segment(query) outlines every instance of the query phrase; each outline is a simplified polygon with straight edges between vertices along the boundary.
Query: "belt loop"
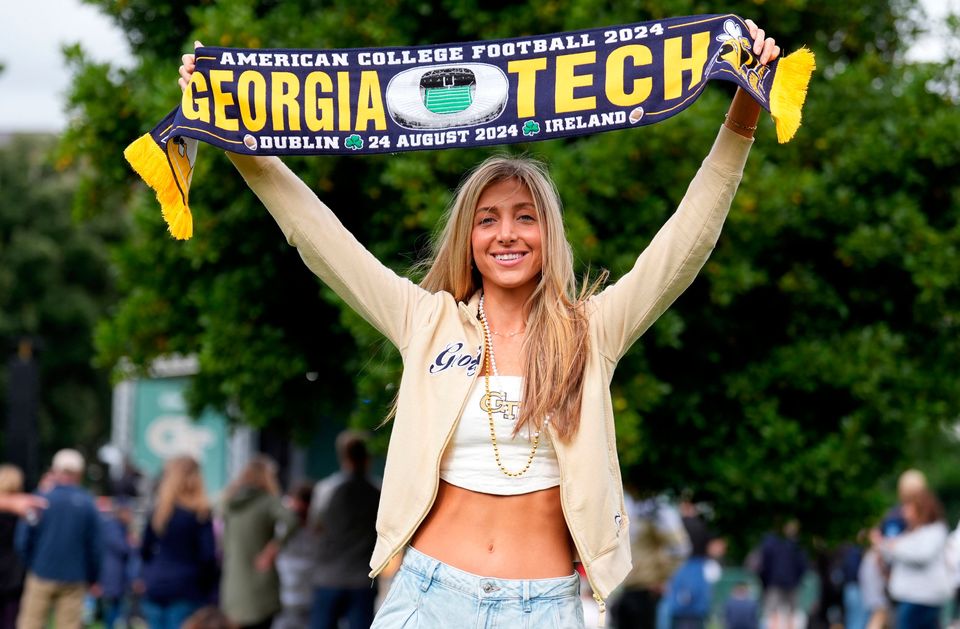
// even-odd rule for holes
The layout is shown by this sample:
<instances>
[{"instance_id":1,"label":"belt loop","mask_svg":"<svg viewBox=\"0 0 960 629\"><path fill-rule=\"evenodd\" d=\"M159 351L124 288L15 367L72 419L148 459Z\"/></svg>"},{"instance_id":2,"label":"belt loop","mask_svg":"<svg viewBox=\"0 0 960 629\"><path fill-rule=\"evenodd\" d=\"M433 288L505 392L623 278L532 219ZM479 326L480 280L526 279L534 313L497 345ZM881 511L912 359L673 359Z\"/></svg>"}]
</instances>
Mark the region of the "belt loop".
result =
<instances>
[{"instance_id":1,"label":"belt loop","mask_svg":"<svg viewBox=\"0 0 960 629\"><path fill-rule=\"evenodd\" d=\"M530 594L530 581L524 580L522 585L523 595L523 609L524 613L532 613L532 604Z\"/></svg>"},{"instance_id":2,"label":"belt loop","mask_svg":"<svg viewBox=\"0 0 960 629\"><path fill-rule=\"evenodd\" d=\"M432 563L425 572L422 579L420 588L422 592L426 592L429 588L435 576L436 571L439 570L440 562L436 560L432 560Z\"/></svg>"}]
</instances>

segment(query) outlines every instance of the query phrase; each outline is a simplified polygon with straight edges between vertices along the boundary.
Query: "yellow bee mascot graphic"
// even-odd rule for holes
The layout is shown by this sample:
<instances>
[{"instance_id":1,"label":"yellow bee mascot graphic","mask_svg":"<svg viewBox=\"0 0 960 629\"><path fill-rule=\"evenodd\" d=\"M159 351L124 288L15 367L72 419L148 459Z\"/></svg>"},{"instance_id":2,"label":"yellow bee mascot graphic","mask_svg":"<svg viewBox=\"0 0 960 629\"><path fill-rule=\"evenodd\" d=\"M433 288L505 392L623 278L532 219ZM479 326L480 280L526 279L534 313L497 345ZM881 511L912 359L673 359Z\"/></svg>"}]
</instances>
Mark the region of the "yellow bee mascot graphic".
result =
<instances>
[{"instance_id":1,"label":"yellow bee mascot graphic","mask_svg":"<svg viewBox=\"0 0 960 629\"><path fill-rule=\"evenodd\" d=\"M742 79L756 95L760 96L765 103L767 99L768 90L764 88L763 82L769 71L768 67L760 64L759 58L752 51L752 43L748 38L744 37L740 26L735 20L729 19L724 22L724 32L717 36L716 40L722 43L717 55L717 62L724 62L732 68L734 73Z\"/></svg>"},{"instance_id":2,"label":"yellow bee mascot graphic","mask_svg":"<svg viewBox=\"0 0 960 629\"><path fill-rule=\"evenodd\" d=\"M197 141L191 138L175 137L166 142L166 151L168 160L178 188L179 188L185 204L188 200L188 194L197 153Z\"/></svg>"},{"instance_id":3,"label":"yellow bee mascot graphic","mask_svg":"<svg viewBox=\"0 0 960 629\"><path fill-rule=\"evenodd\" d=\"M171 190L170 203L161 202L163 215L170 229L171 234L178 239L189 239L192 235L192 216L188 207L189 191L196 160L198 142L194 138L174 137L166 141L165 152L176 189L175 193Z\"/></svg>"}]
</instances>

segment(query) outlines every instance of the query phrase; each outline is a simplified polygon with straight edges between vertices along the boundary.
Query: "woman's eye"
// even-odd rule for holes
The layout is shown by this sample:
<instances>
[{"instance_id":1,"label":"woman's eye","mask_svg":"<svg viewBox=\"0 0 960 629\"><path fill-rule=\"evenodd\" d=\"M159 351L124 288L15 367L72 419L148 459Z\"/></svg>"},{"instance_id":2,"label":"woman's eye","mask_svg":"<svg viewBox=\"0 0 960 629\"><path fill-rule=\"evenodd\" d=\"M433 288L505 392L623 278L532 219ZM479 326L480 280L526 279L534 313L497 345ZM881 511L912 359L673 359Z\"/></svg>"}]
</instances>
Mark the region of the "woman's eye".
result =
<instances>
[{"instance_id":1,"label":"woman's eye","mask_svg":"<svg viewBox=\"0 0 960 629\"><path fill-rule=\"evenodd\" d=\"M531 215L521 215L518 219L519 221L528 222L535 222L535 217Z\"/></svg>"},{"instance_id":2,"label":"woman's eye","mask_svg":"<svg viewBox=\"0 0 960 629\"><path fill-rule=\"evenodd\" d=\"M481 225L485 225L490 224L494 222L494 218L491 216L484 216L479 218L478 224Z\"/></svg>"}]
</instances>

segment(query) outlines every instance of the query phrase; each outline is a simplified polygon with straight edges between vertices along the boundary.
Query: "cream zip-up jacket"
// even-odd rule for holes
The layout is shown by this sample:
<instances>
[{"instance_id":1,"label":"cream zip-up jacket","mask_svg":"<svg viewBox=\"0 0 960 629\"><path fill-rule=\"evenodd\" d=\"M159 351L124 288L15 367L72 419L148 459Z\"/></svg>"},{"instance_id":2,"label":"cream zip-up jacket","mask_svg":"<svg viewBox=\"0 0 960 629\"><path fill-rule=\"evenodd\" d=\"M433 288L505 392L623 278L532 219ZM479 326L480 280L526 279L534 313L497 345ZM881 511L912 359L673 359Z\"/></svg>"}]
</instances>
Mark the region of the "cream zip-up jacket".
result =
<instances>
[{"instance_id":1,"label":"cream zip-up jacket","mask_svg":"<svg viewBox=\"0 0 960 629\"><path fill-rule=\"evenodd\" d=\"M330 209L277 158L232 155L232 160L248 184L276 220L290 244L296 247L308 267L399 349L404 365L386 461L377 524L377 543L370 563L374 577L406 546L434 503L438 488L440 460L461 415L470 390L481 371L481 328L477 318L478 295L458 304L447 292L430 293L384 266L348 232ZM590 336L579 431L569 442L554 439L561 475L560 495L566 523L602 611L603 601L631 569L629 530L616 447L610 384L618 360L694 279L714 247L738 184L752 141L723 127L677 210L637 260L633 268L618 281L590 299L588 306Z\"/></svg>"}]
</instances>

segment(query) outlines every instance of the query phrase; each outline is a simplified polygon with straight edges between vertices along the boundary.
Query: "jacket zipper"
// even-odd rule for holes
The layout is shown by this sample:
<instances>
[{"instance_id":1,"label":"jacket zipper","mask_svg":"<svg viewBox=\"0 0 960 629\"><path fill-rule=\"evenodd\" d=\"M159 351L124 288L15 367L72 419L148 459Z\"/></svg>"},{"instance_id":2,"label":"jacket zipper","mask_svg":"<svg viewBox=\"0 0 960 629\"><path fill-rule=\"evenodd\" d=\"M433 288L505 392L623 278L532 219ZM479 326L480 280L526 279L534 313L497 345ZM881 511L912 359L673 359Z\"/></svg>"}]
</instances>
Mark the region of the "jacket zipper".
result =
<instances>
[{"instance_id":1,"label":"jacket zipper","mask_svg":"<svg viewBox=\"0 0 960 629\"><path fill-rule=\"evenodd\" d=\"M594 591L593 596L594 599L597 603L599 610L597 627L601 628L605 627L605 623L606 605L604 599L602 598ZM588 580L589 582L589 575Z\"/></svg>"},{"instance_id":2,"label":"jacket zipper","mask_svg":"<svg viewBox=\"0 0 960 629\"><path fill-rule=\"evenodd\" d=\"M469 398L469 389L467 394L464 398L453 423L448 432L441 450L441 455L437 458L435 479L436 481L434 488L433 495L424 513L421 515L416 524L403 541L397 548L402 549L406 547L429 513L435 502L439 488L439 470L442 460L442 456L459 424L461 416ZM374 572L373 577L378 576L394 557L397 552L393 552ZM472 380L475 383L480 372L479 366ZM477 326L480 324L475 322L474 327L478 331ZM483 350L481 346L481 365L482 363L482 352Z\"/></svg>"}]
</instances>

